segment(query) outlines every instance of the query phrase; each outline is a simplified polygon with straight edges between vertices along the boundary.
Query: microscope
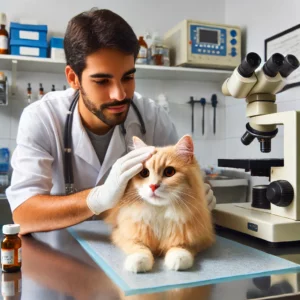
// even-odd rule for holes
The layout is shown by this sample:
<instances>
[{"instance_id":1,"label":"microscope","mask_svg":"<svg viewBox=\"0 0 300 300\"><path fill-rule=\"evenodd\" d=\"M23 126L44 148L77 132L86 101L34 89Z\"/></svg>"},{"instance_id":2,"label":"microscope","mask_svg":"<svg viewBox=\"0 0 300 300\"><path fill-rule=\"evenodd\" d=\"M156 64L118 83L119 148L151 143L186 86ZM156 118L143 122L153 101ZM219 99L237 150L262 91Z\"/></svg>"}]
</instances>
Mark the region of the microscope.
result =
<instances>
[{"instance_id":1,"label":"microscope","mask_svg":"<svg viewBox=\"0 0 300 300\"><path fill-rule=\"evenodd\" d=\"M256 138L260 145L260 151L265 153L271 152L271 142L278 132L277 125L283 125L284 133L283 141L284 153L283 159L218 159L218 167L240 168L251 172L251 176L268 176L270 184L253 186L252 191L252 202L240 203L217 204L213 214L216 225L227 228L259 238L272 243L300 241L300 111L277 112L276 93L282 90L286 83L286 78L299 67L299 62L295 56L290 54L285 56L279 53L273 54L260 69L261 59L258 54L252 52L247 54L243 61L233 72L231 76L223 82L222 93L226 96L231 96L237 98L245 98L247 103L246 112L249 121L246 125L246 131L240 141L245 145L250 145Z\"/></svg>"}]
</instances>

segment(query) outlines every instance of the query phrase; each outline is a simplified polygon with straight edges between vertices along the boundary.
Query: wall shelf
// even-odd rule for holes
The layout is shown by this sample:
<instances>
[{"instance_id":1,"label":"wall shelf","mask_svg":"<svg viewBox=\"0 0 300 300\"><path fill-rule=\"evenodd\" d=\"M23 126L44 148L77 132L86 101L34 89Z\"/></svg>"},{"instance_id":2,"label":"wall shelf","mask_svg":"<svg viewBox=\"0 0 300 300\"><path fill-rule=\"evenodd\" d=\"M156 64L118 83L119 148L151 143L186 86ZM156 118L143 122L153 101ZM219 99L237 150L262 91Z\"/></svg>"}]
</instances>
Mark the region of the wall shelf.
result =
<instances>
[{"instance_id":1,"label":"wall shelf","mask_svg":"<svg viewBox=\"0 0 300 300\"><path fill-rule=\"evenodd\" d=\"M137 72L136 73L136 78L139 79L175 80L188 81L199 81L223 83L224 80L231 75L232 71L223 70L207 69L194 68L176 67L152 66L150 65L136 65ZM40 58L9 55L0 55L0 71L12 71L12 93L14 93L16 86L16 81L17 71L54 73L59 74L59 73L64 74L65 62L63 61L58 61L48 58Z\"/></svg>"}]
</instances>

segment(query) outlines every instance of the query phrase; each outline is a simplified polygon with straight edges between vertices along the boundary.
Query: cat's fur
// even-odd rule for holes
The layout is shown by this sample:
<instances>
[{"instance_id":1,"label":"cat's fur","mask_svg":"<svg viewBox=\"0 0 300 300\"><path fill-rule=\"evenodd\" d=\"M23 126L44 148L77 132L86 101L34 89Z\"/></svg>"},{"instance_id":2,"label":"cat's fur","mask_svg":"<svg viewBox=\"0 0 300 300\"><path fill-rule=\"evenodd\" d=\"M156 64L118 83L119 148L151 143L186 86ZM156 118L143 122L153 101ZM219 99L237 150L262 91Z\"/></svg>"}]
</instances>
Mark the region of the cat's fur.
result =
<instances>
[{"instance_id":1,"label":"cat's fur","mask_svg":"<svg viewBox=\"0 0 300 300\"><path fill-rule=\"evenodd\" d=\"M208 208L200 168L194 156L193 142L190 136L185 136L174 146L157 148L155 153L143 166L149 170L149 177L143 178L139 173L130 181L123 197L116 207L109 211L105 220L113 226L112 241L128 254L125 264L126 270L134 272L145 272L151 270L154 262L154 255L165 255L165 264L169 269L182 270L192 267L195 254L211 246L215 239L210 211ZM169 178L163 173L166 167L171 166L175 169L175 174ZM135 136L133 140L135 148L147 146ZM153 193L150 184L159 186ZM168 175L172 174L168 168ZM155 193L159 198L154 197Z\"/></svg>"}]
</instances>

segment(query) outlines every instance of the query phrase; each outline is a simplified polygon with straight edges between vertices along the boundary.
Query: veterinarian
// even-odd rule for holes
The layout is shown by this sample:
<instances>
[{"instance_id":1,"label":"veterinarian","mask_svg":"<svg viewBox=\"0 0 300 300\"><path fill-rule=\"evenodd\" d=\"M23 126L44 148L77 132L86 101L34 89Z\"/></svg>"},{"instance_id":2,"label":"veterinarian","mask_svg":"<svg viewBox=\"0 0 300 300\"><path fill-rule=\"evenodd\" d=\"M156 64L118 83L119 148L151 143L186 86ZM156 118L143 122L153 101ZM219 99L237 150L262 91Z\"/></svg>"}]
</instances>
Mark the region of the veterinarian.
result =
<instances>
[{"instance_id":1,"label":"veterinarian","mask_svg":"<svg viewBox=\"0 0 300 300\"><path fill-rule=\"evenodd\" d=\"M96 216L115 205L123 195L128 181L142 170L144 161L151 157L155 146L162 146L174 144L178 141L176 130L167 113L153 101L145 98L135 92L135 60L139 51L138 41L131 27L118 15L108 10L93 10L75 16L68 24L64 41L66 61L65 74L71 88L64 91L49 92L42 99L25 108L21 117L17 137L17 146L12 156L12 165L13 171L11 184L6 193L13 215L14 222L21 224L21 234L40 231L47 231L67 227ZM130 151L133 136L138 136L147 144L152 146ZM206 185L207 200L211 210L215 205L215 198L210 187Z\"/></svg>"}]
</instances>

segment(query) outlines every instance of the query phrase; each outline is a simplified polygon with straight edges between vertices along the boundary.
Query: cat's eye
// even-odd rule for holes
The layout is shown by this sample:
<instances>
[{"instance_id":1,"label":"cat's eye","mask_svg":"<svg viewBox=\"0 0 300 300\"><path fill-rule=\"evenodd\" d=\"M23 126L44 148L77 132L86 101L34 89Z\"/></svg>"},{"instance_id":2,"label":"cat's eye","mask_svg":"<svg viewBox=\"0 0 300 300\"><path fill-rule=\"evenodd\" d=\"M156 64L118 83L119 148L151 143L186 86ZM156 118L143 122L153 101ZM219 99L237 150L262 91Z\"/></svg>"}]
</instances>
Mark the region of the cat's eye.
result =
<instances>
[{"instance_id":1,"label":"cat's eye","mask_svg":"<svg viewBox=\"0 0 300 300\"><path fill-rule=\"evenodd\" d=\"M175 167L170 167L172 166L165 168L164 172L164 176L168 177L172 177L176 172L174 168Z\"/></svg>"},{"instance_id":2,"label":"cat's eye","mask_svg":"<svg viewBox=\"0 0 300 300\"><path fill-rule=\"evenodd\" d=\"M145 168L140 172L140 176L144 178L150 177L149 176L150 172L149 171L147 168Z\"/></svg>"}]
</instances>

